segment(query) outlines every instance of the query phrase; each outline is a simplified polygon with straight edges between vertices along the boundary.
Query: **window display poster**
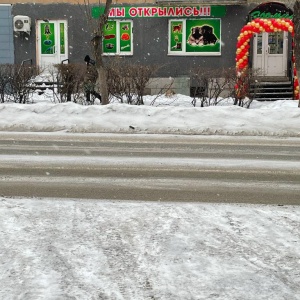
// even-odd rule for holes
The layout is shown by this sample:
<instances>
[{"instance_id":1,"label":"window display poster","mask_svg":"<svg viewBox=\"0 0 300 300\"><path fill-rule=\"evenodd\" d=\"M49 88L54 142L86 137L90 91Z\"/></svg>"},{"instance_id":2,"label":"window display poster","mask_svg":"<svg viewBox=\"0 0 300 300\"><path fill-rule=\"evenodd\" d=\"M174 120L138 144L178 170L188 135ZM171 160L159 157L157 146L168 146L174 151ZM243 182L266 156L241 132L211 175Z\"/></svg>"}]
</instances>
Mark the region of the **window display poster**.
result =
<instances>
[{"instance_id":1,"label":"window display poster","mask_svg":"<svg viewBox=\"0 0 300 300\"><path fill-rule=\"evenodd\" d=\"M131 34L132 30L131 29L132 23L127 21L123 21L119 22L119 24L120 28L119 29L120 50L120 52L131 52L132 43L132 39Z\"/></svg>"},{"instance_id":2,"label":"window display poster","mask_svg":"<svg viewBox=\"0 0 300 300\"><path fill-rule=\"evenodd\" d=\"M170 47L172 52L181 52L183 49L183 21L171 21L170 24Z\"/></svg>"},{"instance_id":3,"label":"window display poster","mask_svg":"<svg viewBox=\"0 0 300 300\"><path fill-rule=\"evenodd\" d=\"M105 24L103 40L103 53L107 54L111 53L115 54L117 51L117 26L116 28L117 22L115 21L107 21L107 23Z\"/></svg>"},{"instance_id":4,"label":"window display poster","mask_svg":"<svg viewBox=\"0 0 300 300\"><path fill-rule=\"evenodd\" d=\"M65 28L64 23L60 23L60 52L61 54L65 54Z\"/></svg>"},{"instance_id":5,"label":"window display poster","mask_svg":"<svg viewBox=\"0 0 300 300\"><path fill-rule=\"evenodd\" d=\"M213 55L221 52L221 19L199 19L197 20L186 20L186 53L200 53L204 52L209 55L210 52Z\"/></svg>"},{"instance_id":6,"label":"window display poster","mask_svg":"<svg viewBox=\"0 0 300 300\"><path fill-rule=\"evenodd\" d=\"M54 52L55 42L55 38L54 23L50 23L48 22L46 23L42 23L40 24L41 38L41 54L53 54Z\"/></svg>"}]
</instances>

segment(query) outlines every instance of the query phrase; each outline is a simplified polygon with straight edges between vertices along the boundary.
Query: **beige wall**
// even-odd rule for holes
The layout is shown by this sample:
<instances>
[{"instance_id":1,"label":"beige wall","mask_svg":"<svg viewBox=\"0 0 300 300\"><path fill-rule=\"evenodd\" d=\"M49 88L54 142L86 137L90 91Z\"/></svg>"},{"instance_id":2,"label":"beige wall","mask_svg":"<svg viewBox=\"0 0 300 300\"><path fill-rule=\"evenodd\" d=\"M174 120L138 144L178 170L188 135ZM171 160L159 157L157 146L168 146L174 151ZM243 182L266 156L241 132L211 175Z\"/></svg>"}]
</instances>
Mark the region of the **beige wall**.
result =
<instances>
[{"instance_id":1,"label":"beige wall","mask_svg":"<svg viewBox=\"0 0 300 300\"><path fill-rule=\"evenodd\" d=\"M99 2L104 4L106 2L103 0L35 0L34 3L42 4L59 3L81 4L87 3L88 2L91 4L98 4ZM125 0L127 1L121 0L113 0L113 4L135 3L141 4L146 3L151 3L155 4L157 2L154 0ZM30 0L0 0L0 4L13 4L20 3L18 4L25 3L31 3L34 1ZM295 0L280 0L277 2L285 3L287 6L292 7ZM265 2L271 2L271 0L264 0L266 1L258 0L247 0L248 4L252 3L256 3L259 4ZM218 1L218 5L222 5L221 4L222 1ZM197 0L193 2L197 2ZM211 3L212 5L212 1L210 1ZM278 0L273 0L276 1Z\"/></svg>"},{"instance_id":2,"label":"beige wall","mask_svg":"<svg viewBox=\"0 0 300 300\"><path fill-rule=\"evenodd\" d=\"M81 0L35 0L34 3L41 4L50 4L61 3L80 4L84 4L89 2L91 4L98 4L99 2L104 4L105 2L106 1L92 0L85 0L87 1ZM135 0L128 0L124 1L120 0L113 0L113 4L118 4L131 3L140 3L138 4L147 3L156 3L155 1L151 0L143 0L139 1ZM30 0L0 0L0 4L14 4L31 3L34 1Z\"/></svg>"}]
</instances>

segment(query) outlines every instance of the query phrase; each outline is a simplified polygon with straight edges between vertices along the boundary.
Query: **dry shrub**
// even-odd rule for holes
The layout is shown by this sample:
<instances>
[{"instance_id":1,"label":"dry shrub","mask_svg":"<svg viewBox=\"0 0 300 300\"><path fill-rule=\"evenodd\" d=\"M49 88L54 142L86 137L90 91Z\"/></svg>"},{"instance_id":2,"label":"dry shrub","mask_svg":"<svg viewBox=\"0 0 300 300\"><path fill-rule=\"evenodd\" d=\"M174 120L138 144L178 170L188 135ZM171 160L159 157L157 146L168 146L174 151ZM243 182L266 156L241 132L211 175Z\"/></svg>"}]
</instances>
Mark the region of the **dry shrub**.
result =
<instances>
[{"instance_id":1,"label":"dry shrub","mask_svg":"<svg viewBox=\"0 0 300 300\"><path fill-rule=\"evenodd\" d=\"M23 64L19 65L13 64L5 64L0 66L0 86L1 102L7 101L11 101L24 104L28 102L30 94L34 91L32 84L34 77L39 74L40 71L38 67L30 64Z\"/></svg>"},{"instance_id":2,"label":"dry shrub","mask_svg":"<svg viewBox=\"0 0 300 300\"><path fill-rule=\"evenodd\" d=\"M107 67L109 94L117 98L123 103L124 97L126 102L130 104L143 105L143 97L148 82L158 69L158 66L154 65L149 65L131 64L117 57L118 58L111 59Z\"/></svg>"},{"instance_id":3,"label":"dry shrub","mask_svg":"<svg viewBox=\"0 0 300 300\"><path fill-rule=\"evenodd\" d=\"M57 72L57 82L59 102L73 101L76 102L82 96L83 90L83 82L84 76L86 69L86 65L82 64L77 64L72 63L68 64L59 64L55 65Z\"/></svg>"},{"instance_id":4,"label":"dry shrub","mask_svg":"<svg viewBox=\"0 0 300 300\"><path fill-rule=\"evenodd\" d=\"M235 69L231 68L225 69L212 69L199 67L191 70L191 81L194 88L192 96L193 100L192 102L195 107L198 99L201 107L208 106L213 106L218 105L223 98L232 97L234 93L235 73ZM221 99L221 95L223 96Z\"/></svg>"}]
</instances>

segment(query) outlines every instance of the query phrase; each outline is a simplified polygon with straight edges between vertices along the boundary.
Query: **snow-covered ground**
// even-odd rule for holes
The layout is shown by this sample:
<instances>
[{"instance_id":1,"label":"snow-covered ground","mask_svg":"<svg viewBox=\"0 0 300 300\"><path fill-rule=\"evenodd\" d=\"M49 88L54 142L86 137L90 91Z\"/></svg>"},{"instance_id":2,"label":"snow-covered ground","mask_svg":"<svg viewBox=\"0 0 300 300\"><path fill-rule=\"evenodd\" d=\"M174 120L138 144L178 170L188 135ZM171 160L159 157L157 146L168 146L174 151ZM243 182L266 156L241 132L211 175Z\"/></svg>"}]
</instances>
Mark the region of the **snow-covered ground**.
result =
<instances>
[{"instance_id":1,"label":"snow-covered ground","mask_svg":"<svg viewBox=\"0 0 300 300\"><path fill-rule=\"evenodd\" d=\"M289 300L300 299L300 206L233 205L227 204L136 202L109 201L104 199L95 200L29 199L4 197L0 192L0 300L18 299L27 300L103 299L112 300L142 299L179 300L213 299L240 300L256 299ZM297 101L253 102L250 109L233 106L227 100L221 106L201 108L191 106L191 98L176 94L172 98L162 97L155 101L155 106L149 106L154 97L145 97L146 106L132 106L119 104L84 106L72 103L55 104L44 94L33 99L30 105L6 103L0 105L0 131L18 131L98 133L108 132L129 133L231 135L254 135L286 137L300 137L300 109Z\"/></svg>"},{"instance_id":2,"label":"snow-covered ground","mask_svg":"<svg viewBox=\"0 0 300 300\"><path fill-rule=\"evenodd\" d=\"M291 206L235 205L223 204L139 202L44 199L8 199L1 196L0 217L0 263L1 267L0 298L4 300L19 299L110 299L171 299L226 299L230 300L251 299L293 300L300 299L300 208Z\"/></svg>"},{"instance_id":3,"label":"snow-covered ground","mask_svg":"<svg viewBox=\"0 0 300 300\"><path fill-rule=\"evenodd\" d=\"M145 105L141 106L113 103L106 106L96 105L88 106L72 103L66 103L58 104L51 102L51 92L40 95L35 95L30 105L7 103L0 105L0 131L37 131L41 132L58 131L85 133L102 133L106 132L117 133L187 134L216 135L280 136L300 137L300 109L296 100L284 100L273 102L262 102L254 101L248 109L232 105L232 100L226 98L217 106L203 107L205 108L191 106L192 98L181 95L175 95L171 97L161 96L155 100L156 96L145 96Z\"/></svg>"}]
</instances>

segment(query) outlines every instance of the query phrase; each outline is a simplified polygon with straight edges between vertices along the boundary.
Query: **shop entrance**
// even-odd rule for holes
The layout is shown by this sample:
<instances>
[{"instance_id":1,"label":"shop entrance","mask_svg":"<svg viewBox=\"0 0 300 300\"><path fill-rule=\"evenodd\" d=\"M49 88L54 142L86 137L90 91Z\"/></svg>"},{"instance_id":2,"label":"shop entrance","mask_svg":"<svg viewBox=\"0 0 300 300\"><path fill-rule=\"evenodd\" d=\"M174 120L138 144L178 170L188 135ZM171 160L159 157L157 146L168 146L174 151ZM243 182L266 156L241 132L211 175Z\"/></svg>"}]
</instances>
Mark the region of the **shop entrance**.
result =
<instances>
[{"instance_id":1,"label":"shop entrance","mask_svg":"<svg viewBox=\"0 0 300 300\"><path fill-rule=\"evenodd\" d=\"M253 68L258 71L258 76L287 76L287 63L288 33L285 31L278 31L266 33L268 32L255 33L253 41Z\"/></svg>"},{"instance_id":2,"label":"shop entrance","mask_svg":"<svg viewBox=\"0 0 300 300\"><path fill-rule=\"evenodd\" d=\"M38 20L36 25L37 31L36 35L37 37L37 64L42 67L49 67L49 65L58 64L63 61L68 59L67 30L67 20Z\"/></svg>"}]
</instances>

